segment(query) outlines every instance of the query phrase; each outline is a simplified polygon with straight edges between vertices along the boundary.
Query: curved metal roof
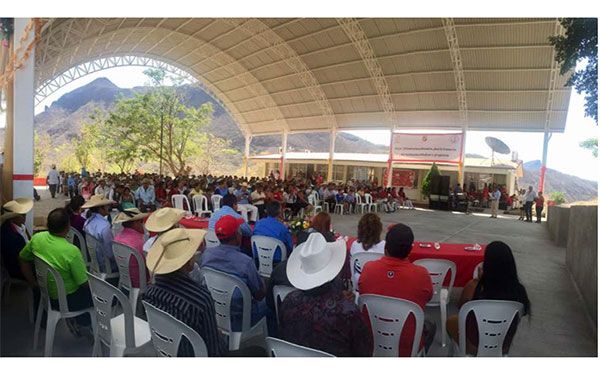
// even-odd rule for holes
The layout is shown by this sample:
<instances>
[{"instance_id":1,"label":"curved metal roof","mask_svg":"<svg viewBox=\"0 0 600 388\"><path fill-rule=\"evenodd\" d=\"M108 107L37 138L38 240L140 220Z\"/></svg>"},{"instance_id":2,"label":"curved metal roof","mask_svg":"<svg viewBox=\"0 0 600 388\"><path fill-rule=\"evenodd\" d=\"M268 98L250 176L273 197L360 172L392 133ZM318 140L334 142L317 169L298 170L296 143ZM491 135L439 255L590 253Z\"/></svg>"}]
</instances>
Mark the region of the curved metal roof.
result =
<instances>
[{"instance_id":1,"label":"curved metal roof","mask_svg":"<svg viewBox=\"0 0 600 388\"><path fill-rule=\"evenodd\" d=\"M223 103L245 133L254 135L293 132L363 129L455 129L507 131L564 131L571 89L563 86L567 76L560 76L547 37L560 32L557 19L341 19L319 18L282 19L150 18L82 19L47 19L36 52L36 80L38 87L74 66L99 58L133 55L155 58L178 67L194 76Z\"/></svg>"}]
</instances>

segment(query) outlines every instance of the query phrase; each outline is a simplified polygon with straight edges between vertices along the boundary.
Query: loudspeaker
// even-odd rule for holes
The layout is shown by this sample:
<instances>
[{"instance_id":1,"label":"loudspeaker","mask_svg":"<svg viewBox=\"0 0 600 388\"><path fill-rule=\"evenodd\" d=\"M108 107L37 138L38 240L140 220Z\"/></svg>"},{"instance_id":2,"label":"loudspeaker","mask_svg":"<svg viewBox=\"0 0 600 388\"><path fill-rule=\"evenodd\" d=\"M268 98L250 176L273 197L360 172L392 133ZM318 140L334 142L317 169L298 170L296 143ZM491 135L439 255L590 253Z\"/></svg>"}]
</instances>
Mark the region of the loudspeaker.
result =
<instances>
[{"instance_id":1,"label":"loudspeaker","mask_svg":"<svg viewBox=\"0 0 600 388\"><path fill-rule=\"evenodd\" d=\"M437 194L444 195L449 195L450 187L450 176L440 176L440 177Z\"/></svg>"},{"instance_id":2,"label":"loudspeaker","mask_svg":"<svg viewBox=\"0 0 600 388\"><path fill-rule=\"evenodd\" d=\"M437 195L441 194L440 193L439 189L440 187L441 176L432 176L430 182L430 194Z\"/></svg>"}]
</instances>

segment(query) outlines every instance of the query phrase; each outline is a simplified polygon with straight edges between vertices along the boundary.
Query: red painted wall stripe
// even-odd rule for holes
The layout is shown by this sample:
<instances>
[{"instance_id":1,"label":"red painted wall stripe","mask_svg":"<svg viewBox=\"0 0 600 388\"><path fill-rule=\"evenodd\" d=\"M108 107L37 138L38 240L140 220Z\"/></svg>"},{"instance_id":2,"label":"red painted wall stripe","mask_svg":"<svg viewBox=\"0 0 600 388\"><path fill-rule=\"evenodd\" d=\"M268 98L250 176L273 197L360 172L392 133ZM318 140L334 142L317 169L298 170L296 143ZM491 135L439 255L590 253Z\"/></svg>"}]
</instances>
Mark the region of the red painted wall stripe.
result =
<instances>
[{"instance_id":1,"label":"red painted wall stripe","mask_svg":"<svg viewBox=\"0 0 600 388\"><path fill-rule=\"evenodd\" d=\"M31 173L31 175L27 174L13 174L13 180L24 181L29 181L34 179L34 177Z\"/></svg>"}]
</instances>

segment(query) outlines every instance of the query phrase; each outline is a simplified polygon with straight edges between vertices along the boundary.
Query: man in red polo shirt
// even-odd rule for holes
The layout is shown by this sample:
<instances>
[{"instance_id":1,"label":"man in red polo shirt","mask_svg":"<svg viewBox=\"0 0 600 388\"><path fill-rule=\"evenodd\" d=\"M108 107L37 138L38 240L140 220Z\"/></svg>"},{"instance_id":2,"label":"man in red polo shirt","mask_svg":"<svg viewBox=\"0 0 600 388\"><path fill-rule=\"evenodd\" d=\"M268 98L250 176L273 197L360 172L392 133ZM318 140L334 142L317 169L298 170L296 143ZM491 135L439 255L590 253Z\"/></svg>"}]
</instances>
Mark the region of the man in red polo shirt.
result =
<instances>
[{"instance_id":1,"label":"man in red polo shirt","mask_svg":"<svg viewBox=\"0 0 600 388\"><path fill-rule=\"evenodd\" d=\"M361 294L374 294L388 297L399 298L411 301L417 304L423 309L430 300L433 294L431 278L427 270L423 267L412 264L407 258L412 248L414 237L412 230L404 224L396 224L388 230L386 237L385 254L381 259L366 263L359 278L358 289ZM410 316L406 323L400 339L400 356L409 356L412 348L412 338L414 338L415 324L414 318ZM423 332L424 345L427 351L433 340L436 329L435 323L425 320Z\"/></svg>"}]
</instances>

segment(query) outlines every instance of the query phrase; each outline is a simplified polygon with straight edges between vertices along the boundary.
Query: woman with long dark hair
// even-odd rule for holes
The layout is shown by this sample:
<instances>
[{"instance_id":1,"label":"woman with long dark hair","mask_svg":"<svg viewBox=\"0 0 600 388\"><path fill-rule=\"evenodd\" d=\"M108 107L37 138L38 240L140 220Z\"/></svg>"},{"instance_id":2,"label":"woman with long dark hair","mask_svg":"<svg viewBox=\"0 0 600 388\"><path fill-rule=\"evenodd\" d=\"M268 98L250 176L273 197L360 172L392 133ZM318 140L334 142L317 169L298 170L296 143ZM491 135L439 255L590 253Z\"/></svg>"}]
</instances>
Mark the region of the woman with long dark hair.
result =
<instances>
[{"instance_id":1,"label":"woman with long dark hair","mask_svg":"<svg viewBox=\"0 0 600 388\"><path fill-rule=\"evenodd\" d=\"M459 308L468 301L485 299L514 301L522 303L524 307L523 315L531 315L531 305L525 288L519 280L515 261L512 251L508 245L500 241L494 241L487 246L484 255L483 267L477 278L468 283L464 288L459 303ZM476 354L479 336L475 317L471 311L467 317L466 329L467 333L467 353ZM518 315L510 326L503 345L503 353L507 354L516 331L519 321ZM454 315L448 318L446 327L449 335L458 343L458 316Z\"/></svg>"},{"instance_id":2,"label":"woman with long dark hair","mask_svg":"<svg viewBox=\"0 0 600 388\"><path fill-rule=\"evenodd\" d=\"M379 216L374 213L367 213L362 216L358 224L357 236L357 240L354 241L350 249L350 256L360 252L374 252L384 254L385 241L381 239L381 235L383 226Z\"/></svg>"},{"instance_id":3,"label":"woman with long dark hair","mask_svg":"<svg viewBox=\"0 0 600 388\"><path fill-rule=\"evenodd\" d=\"M71 198L71 201L67 204L65 208L70 218L70 225L76 229L83 234L84 232L83 228L84 228L85 219L82 215L82 211L81 206L85 203L85 199L80 195L76 195Z\"/></svg>"}]
</instances>

